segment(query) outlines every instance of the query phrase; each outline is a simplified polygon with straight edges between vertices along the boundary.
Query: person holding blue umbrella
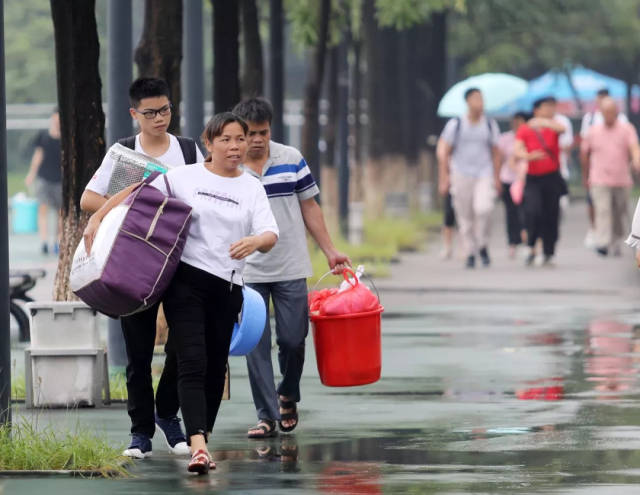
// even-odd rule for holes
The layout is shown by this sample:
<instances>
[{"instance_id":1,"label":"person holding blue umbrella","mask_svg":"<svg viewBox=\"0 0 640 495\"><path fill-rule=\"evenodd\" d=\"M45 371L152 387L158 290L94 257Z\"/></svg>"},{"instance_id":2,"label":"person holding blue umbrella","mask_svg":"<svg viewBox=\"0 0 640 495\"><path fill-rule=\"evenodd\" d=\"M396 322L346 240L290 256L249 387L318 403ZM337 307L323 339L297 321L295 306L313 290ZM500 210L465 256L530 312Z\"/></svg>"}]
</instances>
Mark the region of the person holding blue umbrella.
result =
<instances>
[{"instance_id":1,"label":"person holding blue umbrella","mask_svg":"<svg viewBox=\"0 0 640 495\"><path fill-rule=\"evenodd\" d=\"M476 256L480 257L482 264L486 267L490 265L488 246L490 231L490 220L496 196L502 190L499 176L501 165L500 153L498 148L499 130L497 123L485 116L483 95L478 88L468 88L464 94L467 107L467 115L450 119L442 132L437 148L437 154L439 165L439 193L444 196L451 192L454 207L466 257L466 268L475 268Z\"/></svg>"}]
</instances>

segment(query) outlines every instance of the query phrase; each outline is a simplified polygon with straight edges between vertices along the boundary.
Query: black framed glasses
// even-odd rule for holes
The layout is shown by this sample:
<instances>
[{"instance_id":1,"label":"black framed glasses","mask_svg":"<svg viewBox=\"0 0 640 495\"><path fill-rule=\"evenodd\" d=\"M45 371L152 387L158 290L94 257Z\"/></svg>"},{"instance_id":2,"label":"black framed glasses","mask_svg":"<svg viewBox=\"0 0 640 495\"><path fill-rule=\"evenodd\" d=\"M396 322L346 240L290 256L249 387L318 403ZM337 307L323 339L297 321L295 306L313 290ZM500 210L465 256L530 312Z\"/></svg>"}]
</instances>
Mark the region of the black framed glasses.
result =
<instances>
[{"instance_id":1,"label":"black framed glasses","mask_svg":"<svg viewBox=\"0 0 640 495\"><path fill-rule=\"evenodd\" d=\"M158 115L165 116L171 113L172 107L171 103L158 109L149 109L141 111L134 109L137 113L141 114L148 120L154 119Z\"/></svg>"}]
</instances>

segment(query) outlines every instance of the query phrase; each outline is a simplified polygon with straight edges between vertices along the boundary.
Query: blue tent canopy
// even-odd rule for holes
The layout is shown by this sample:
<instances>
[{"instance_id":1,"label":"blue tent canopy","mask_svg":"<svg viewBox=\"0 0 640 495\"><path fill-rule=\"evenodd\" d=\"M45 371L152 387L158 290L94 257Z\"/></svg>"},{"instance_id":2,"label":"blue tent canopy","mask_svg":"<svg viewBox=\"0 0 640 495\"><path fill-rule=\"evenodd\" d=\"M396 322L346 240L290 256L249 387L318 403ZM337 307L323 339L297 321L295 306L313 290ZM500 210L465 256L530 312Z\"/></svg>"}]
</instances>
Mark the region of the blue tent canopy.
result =
<instances>
[{"instance_id":1,"label":"blue tent canopy","mask_svg":"<svg viewBox=\"0 0 640 495\"><path fill-rule=\"evenodd\" d=\"M570 80L566 72L554 69L530 81L526 93L493 113L498 114L510 114L520 110L530 111L535 101L541 97L553 96L560 101L575 100L576 95L581 102L589 102L595 99L597 91L606 88L612 97L619 100L626 100L627 94L627 84L623 81L607 76L583 67L575 67L569 71ZM635 85L632 91L640 93L640 89Z\"/></svg>"}]
</instances>

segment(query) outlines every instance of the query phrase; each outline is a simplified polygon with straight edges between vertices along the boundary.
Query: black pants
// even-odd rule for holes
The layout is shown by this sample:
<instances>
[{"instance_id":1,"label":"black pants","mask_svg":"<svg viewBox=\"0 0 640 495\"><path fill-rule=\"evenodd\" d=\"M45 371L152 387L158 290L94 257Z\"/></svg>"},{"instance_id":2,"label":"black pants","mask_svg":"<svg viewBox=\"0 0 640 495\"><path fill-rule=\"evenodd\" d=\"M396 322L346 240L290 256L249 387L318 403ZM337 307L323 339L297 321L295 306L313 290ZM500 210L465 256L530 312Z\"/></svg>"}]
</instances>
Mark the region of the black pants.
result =
<instances>
[{"instance_id":1,"label":"black pants","mask_svg":"<svg viewBox=\"0 0 640 495\"><path fill-rule=\"evenodd\" d=\"M521 244L521 231L523 227L523 217L520 205L516 205L511 197L510 188L511 184L506 183L502 183L502 197L505 207L508 244L512 246Z\"/></svg>"},{"instance_id":2,"label":"black pants","mask_svg":"<svg viewBox=\"0 0 640 495\"><path fill-rule=\"evenodd\" d=\"M185 263L181 263L173 280L164 297L164 307L178 359L178 391L187 437L197 434L207 435L213 428L223 395L227 360L233 327L242 306L243 299L241 287Z\"/></svg>"},{"instance_id":3,"label":"black pants","mask_svg":"<svg viewBox=\"0 0 640 495\"><path fill-rule=\"evenodd\" d=\"M555 246L558 239L558 232L560 208L559 201L562 191L562 179L557 172L540 176L527 176L523 202L529 247L534 247L538 239L542 238L544 255L553 256L555 252Z\"/></svg>"},{"instance_id":4,"label":"black pants","mask_svg":"<svg viewBox=\"0 0 640 495\"><path fill-rule=\"evenodd\" d=\"M126 368L128 397L127 404L128 413L132 424L130 432L144 434L152 438L155 430L154 403L151 370L156 334L156 322L159 303L146 310L120 319L128 358L128 364ZM156 394L155 405L158 416L165 418L173 416L177 414L179 407L177 388L177 362L176 355L169 340L165 347L166 355L165 363Z\"/></svg>"}]
</instances>

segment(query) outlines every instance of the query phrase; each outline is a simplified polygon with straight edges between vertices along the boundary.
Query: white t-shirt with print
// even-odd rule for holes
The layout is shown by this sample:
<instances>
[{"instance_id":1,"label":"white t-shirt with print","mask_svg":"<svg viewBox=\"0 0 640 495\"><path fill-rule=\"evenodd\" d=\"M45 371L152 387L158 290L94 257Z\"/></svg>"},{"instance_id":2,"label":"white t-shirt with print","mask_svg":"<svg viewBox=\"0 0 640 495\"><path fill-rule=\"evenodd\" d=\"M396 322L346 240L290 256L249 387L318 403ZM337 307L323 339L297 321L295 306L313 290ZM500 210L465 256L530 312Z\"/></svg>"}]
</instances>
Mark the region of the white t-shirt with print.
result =
<instances>
[{"instance_id":1,"label":"white t-shirt with print","mask_svg":"<svg viewBox=\"0 0 640 495\"><path fill-rule=\"evenodd\" d=\"M108 187L110 182L114 164L109 152L107 152L100 166L85 188L103 196L107 195ZM170 141L167 151L162 155L154 158L164 164L176 166L186 164L184 158L180 145L176 137L168 133ZM135 151L140 153L147 154L140 143L140 134L135 136ZM197 163L203 162L204 158L197 145L196 152Z\"/></svg>"},{"instance_id":2,"label":"white t-shirt with print","mask_svg":"<svg viewBox=\"0 0 640 495\"><path fill-rule=\"evenodd\" d=\"M278 227L270 207L265 190L260 181L246 173L234 178L220 176L209 171L203 163L172 169L166 175L171 191L172 196L188 204L193 208L191 224L181 261L228 281L241 285L245 260L235 260L230 257L229 251L232 244L246 236L257 235L269 232L279 235ZM159 176L152 182L153 186L168 194L163 176Z\"/></svg>"}]
</instances>

